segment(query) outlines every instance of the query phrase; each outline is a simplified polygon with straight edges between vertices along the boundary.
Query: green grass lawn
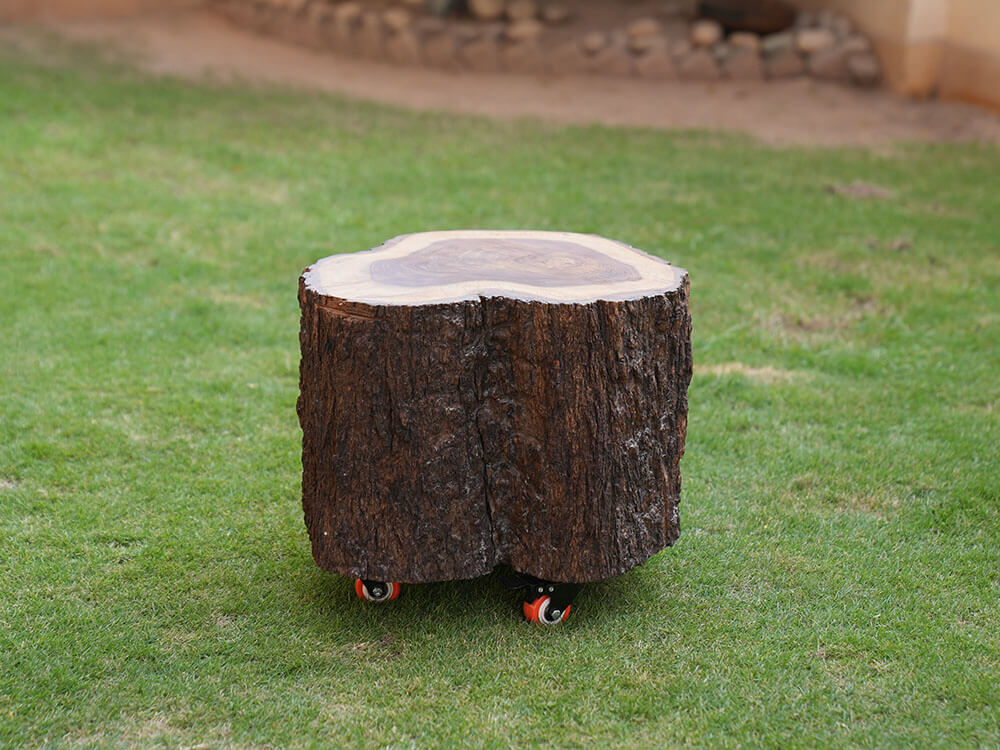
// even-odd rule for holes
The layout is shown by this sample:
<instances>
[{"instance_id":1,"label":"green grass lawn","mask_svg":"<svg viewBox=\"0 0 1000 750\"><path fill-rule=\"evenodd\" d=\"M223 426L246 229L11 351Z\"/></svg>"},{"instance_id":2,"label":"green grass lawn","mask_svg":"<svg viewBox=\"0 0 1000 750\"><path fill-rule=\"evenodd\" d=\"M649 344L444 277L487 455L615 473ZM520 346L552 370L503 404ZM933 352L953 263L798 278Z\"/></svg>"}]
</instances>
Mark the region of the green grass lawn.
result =
<instances>
[{"instance_id":1,"label":"green grass lawn","mask_svg":"<svg viewBox=\"0 0 1000 750\"><path fill-rule=\"evenodd\" d=\"M445 746L822 746L997 747L1000 734L1000 149L971 145L901 145L878 155L864 150L774 149L735 136L552 126L406 112L329 97L149 80L77 56L53 67L7 51L0 69L0 746L412 747ZM376 608L357 600L348 581L313 565L300 506L297 276L322 255L367 248L402 232L461 227L566 229L618 238L684 266L691 272L695 358L679 543L623 577L586 587L566 625L549 630L520 621L518 599L493 578L407 587L399 601ZM890 191L885 197L856 197L833 189L858 181Z\"/></svg>"}]
</instances>

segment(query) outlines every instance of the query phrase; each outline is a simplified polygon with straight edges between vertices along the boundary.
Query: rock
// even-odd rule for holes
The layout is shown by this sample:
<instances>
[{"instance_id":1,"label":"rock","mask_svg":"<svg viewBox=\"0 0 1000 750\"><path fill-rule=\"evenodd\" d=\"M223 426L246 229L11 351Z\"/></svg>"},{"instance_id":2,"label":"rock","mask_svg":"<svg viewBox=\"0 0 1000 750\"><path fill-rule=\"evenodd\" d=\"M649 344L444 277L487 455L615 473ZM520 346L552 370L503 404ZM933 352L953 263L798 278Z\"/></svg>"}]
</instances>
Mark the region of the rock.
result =
<instances>
[{"instance_id":1,"label":"rock","mask_svg":"<svg viewBox=\"0 0 1000 750\"><path fill-rule=\"evenodd\" d=\"M230 3L224 6L225 13L225 17L232 23L242 26L248 25L250 19L249 18L252 8L241 3Z\"/></svg>"},{"instance_id":2,"label":"rock","mask_svg":"<svg viewBox=\"0 0 1000 750\"><path fill-rule=\"evenodd\" d=\"M435 15L443 17L460 9L464 4L464 0L425 0L425 6L428 12Z\"/></svg>"},{"instance_id":3,"label":"rock","mask_svg":"<svg viewBox=\"0 0 1000 750\"><path fill-rule=\"evenodd\" d=\"M758 52L744 47L734 47L732 55L726 60L725 70L729 78L739 81L758 81L764 78L764 63Z\"/></svg>"},{"instance_id":4,"label":"rock","mask_svg":"<svg viewBox=\"0 0 1000 750\"><path fill-rule=\"evenodd\" d=\"M405 29L393 35L385 44L385 53L388 60L396 63L408 65L416 65L420 63L421 57L421 49L419 39L416 33L409 29Z\"/></svg>"},{"instance_id":5,"label":"rock","mask_svg":"<svg viewBox=\"0 0 1000 750\"><path fill-rule=\"evenodd\" d=\"M266 34L270 31L271 20L273 16L271 9L265 6L255 5L250 8L250 14L248 20L251 28Z\"/></svg>"},{"instance_id":6,"label":"rock","mask_svg":"<svg viewBox=\"0 0 1000 750\"><path fill-rule=\"evenodd\" d=\"M831 23L829 28L839 40L853 33L854 29L853 23L845 16L837 14Z\"/></svg>"},{"instance_id":7,"label":"rock","mask_svg":"<svg viewBox=\"0 0 1000 750\"><path fill-rule=\"evenodd\" d=\"M444 32L449 28L449 24L444 19L434 16L427 16L416 19L414 26L415 30L422 34L430 35Z\"/></svg>"},{"instance_id":8,"label":"rock","mask_svg":"<svg viewBox=\"0 0 1000 750\"><path fill-rule=\"evenodd\" d=\"M386 28L393 32L398 32L410 28L412 21L411 13L407 9L400 7L394 7L383 12L382 17L382 21Z\"/></svg>"},{"instance_id":9,"label":"rock","mask_svg":"<svg viewBox=\"0 0 1000 750\"><path fill-rule=\"evenodd\" d=\"M334 17L333 9L328 6L314 4L308 7L306 14L306 18L308 23L314 26L324 26L333 21Z\"/></svg>"},{"instance_id":10,"label":"rock","mask_svg":"<svg viewBox=\"0 0 1000 750\"><path fill-rule=\"evenodd\" d=\"M819 25L819 16L815 11L803 10L798 13L794 24L796 28L807 28L814 27Z\"/></svg>"},{"instance_id":11,"label":"rock","mask_svg":"<svg viewBox=\"0 0 1000 750\"><path fill-rule=\"evenodd\" d=\"M630 75L632 71L632 59L623 43L611 43L591 58L587 69L596 74L621 77Z\"/></svg>"},{"instance_id":12,"label":"rock","mask_svg":"<svg viewBox=\"0 0 1000 750\"><path fill-rule=\"evenodd\" d=\"M451 32L459 46L480 38L486 33L491 33L499 37L505 24L492 22L480 22L472 21L468 22L458 21L453 21L445 24L447 30Z\"/></svg>"},{"instance_id":13,"label":"rock","mask_svg":"<svg viewBox=\"0 0 1000 750\"><path fill-rule=\"evenodd\" d=\"M332 12L334 23L339 27L355 26L359 23L362 15L362 8L359 2L350 1L342 3L334 7Z\"/></svg>"},{"instance_id":14,"label":"rock","mask_svg":"<svg viewBox=\"0 0 1000 750\"><path fill-rule=\"evenodd\" d=\"M542 23L534 19L525 19L509 24L504 31L504 35L509 41L519 42L534 41L540 36L544 28Z\"/></svg>"},{"instance_id":15,"label":"rock","mask_svg":"<svg viewBox=\"0 0 1000 750\"><path fill-rule=\"evenodd\" d=\"M568 75L586 72L588 65L588 58L577 41L569 41L555 46L550 52L548 57L549 69L554 73Z\"/></svg>"},{"instance_id":16,"label":"rock","mask_svg":"<svg viewBox=\"0 0 1000 750\"><path fill-rule=\"evenodd\" d=\"M791 77L802 74L806 68L800 55L793 48L789 48L777 53L765 60L765 70L768 78L775 79Z\"/></svg>"},{"instance_id":17,"label":"rock","mask_svg":"<svg viewBox=\"0 0 1000 750\"><path fill-rule=\"evenodd\" d=\"M780 33L769 35L762 38L761 43L761 50L765 56L770 56L779 54L791 49L794 45L794 35L790 32L780 32Z\"/></svg>"},{"instance_id":18,"label":"rock","mask_svg":"<svg viewBox=\"0 0 1000 750\"><path fill-rule=\"evenodd\" d=\"M666 39L662 36L658 35L656 36L630 36L627 43L628 49L634 54L641 54L649 51L655 48L666 48Z\"/></svg>"},{"instance_id":19,"label":"rock","mask_svg":"<svg viewBox=\"0 0 1000 750\"><path fill-rule=\"evenodd\" d=\"M848 55L852 53L869 52L873 49L870 39L865 35L858 33L854 33L845 38L841 43L841 46Z\"/></svg>"},{"instance_id":20,"label":"rock","mask_svg":"<svg viewBox=\"0 0 1000 750\"><path fill-rule=\"evenodd\" d=\"M488 72L496 72L500 70L498 41L495 34L488 34L465 45L461 50L461 58L463 66L475 71Z\"/></svg>"},{"instance_id":21,"label":"rock","mask_svg":"<svg viewBox=\"0 0 1000 750\"><path fill-rule=\"evenodd\" d=\"M570 17L570 12L567 6L559 4L546 4L541 11L541 17L544 22L551 25L556 25L566 23Z\"/></svg>"},{"instance_id":22,"label":"rock","mask_svg":"<svg viewBox=\"0 0 1000 750\"><path fill-rule=\"evenodd\" d=\"M271 33L274 16L273 8L256 6L253 10L250 20L250 28L264 34Z\"/></svg>"},{"instance_id":23,"label":"rock","mask_svg":"<svg viewBox=\"0 0 1000 750\"><path fill-rule=\"evenodd\" d=\"M879 61L873 53L855 53L848 56L847 63L848 71L853 82L860 86L869 87L877 85L881 79L881 67Z\"/></svg>"},{"instance_id":24,"label":"rock","mask_svg":"<svg viewBox=\"0 0 1000 750\"><path fill-rule=\"evenodd\" d=\"M753 32L737 31L729 35L728 40L729 44L734 48L747 49L751 50L755 52L759 52L761 45L761 39L759 35Z\"/></svg>"},{"instance_id":25,"label":"rock","mask_svg":"<svg viewBox=\"0 0 1000 750\"><path fill-rule=\"evenodd\" d=\"M807 62L807 71L817 79L844 82L850 81L850 77L847 65L847 54L841 45L835 45L816 52L810 56Z\"/></svg>"},{"instance_id":26,"label":"rock","mask_svg":"<svg viewBox=\"0 0 1000 750\"><path fill-rule=\"evenodd\" d=\"M688 39L684 38L675 41L671 44L670 51L675 60L679 60L688 56L693 49L693 47Z\"/></svg>"},{"instance_id":27,"label":"rock","mask_svg":"<svg viewBox=\"0 0 1000 750\"><path fill-rule=\"evenodd\" d=\"M537 18L538 13L538 7L535 0L510 0L506 8L506 15L509 20L513 22Z\"/></svg>"},{"instance_id":28,"label":"rock","mask_svg":"<svg viewBox=\"0 0 1000 750\"><path fill-rule=\"evenodd\" d=\"M531 40L502 46L499 51L501 67L507 71L515 73L540 73L545 72L547 63L546 58L542 49L535 40Z\"/></svg>"},{"instance_id":29,"label":"rock","mask_svg":"<svg viewBox=\"0 0 1000 750\"><path fill-rule=\"evenodd\" d=\"M337 51L345 55L358 55L360 44L358 36L358 26L360 22L360 18L356 21L345 20L340 23L334 16L330 23L318 29L318 35L331 45Z\"/></svg>"},{"instance_id":30,"label":"rock","mask_svg":"<svg viewBox=\"0 0 1000 750\"><path fill-rule=\"evenodd\" d=\"M836 12L829 8L825 8L817 12L815 25L822 28L831 29L838 16Z\"/></svg>"},{"instance_id":31,"label":"rock","mask_svg":"<svg viewBox=\"0 0 1000 750\"><path fill-rule=\"evenodd\" d=\"M657 20L647 17L643 17L629 23L626 28L626 32L630 39L633 38L655 36L662 34L662 26Z\"/></svg>"},{"instance_id":32,"label":"rock","mask_svg":"<svg viewBox=\"0 0 1000 750\"><path fill-rule=\"evenodd\" d=\"M723 38L723 30L721 25L717 21L706 19L697 20L691 27L690 34L690 39L693 45L697 47L708 47L714 45Z\"/></svg>"},{"instance_id":33,"label":"rock","mask_svg":"<svg viewBox=\"0 0 1000 750\"><path fill-rule=\"evenodd\" d=\"M687 22L680 20L668 20L663 26L663 35L672 40L689 39L690 28Z\"/></svg>"},{"instance_id":34,"label":"rock","mask_svg":"<svg viewBox=\"0 0 1000 750\"><path fill-rule=\"evenodd\" d=\"M664 17L671 18L678 18L686 14L688 9L683 0L667 0L663 5L661 9L661 13Z\"/></svg>"},{"instance_id":35,"label":"rock","mask_svg":"<svg viewBox=\"0 0 1000 750\"><path fill-rule=\"evenodd\" d=\"M425 40L423 48L423 60L428 66L441 69L452 69L456 68L457 46L454 38L447 30L436 34L429 35Z\"/></svg>"},{"instance_id":36,"label":"rock","mask_svg":"<svg viewBox=\"0 0 1000 750\"><path fill-rule=\"evenodd\" d=\"M703 46L695 49L686 57L679 62L678 69L680 78L684 80L701 81L715 81L721 79L721 71L712 53Z\"/></svg>"},{"instance_id":37,"label":"rock","mask_svg":"<svg viewBox=\"0 0 1000 750\"><path fill-rule=\"evenodd\" d=\"M382 21L380 15L374 11L362 14L360 25L357 31L357 49L362 56L372 59L381 59L384 55L384 42Z\"/></svg>"},{"instance_id":38,"label":"rock","mask_svg":"<svg viewBox=\"0 0 1000 750\"><path fill-rule=\"evenodd\" d=\"M287 15L280 24L275 27L275 32L294 44L306 47L322 47L322 41L318 39L317 30L308 24L303 17L296 15Z\"/></svg>"},{"instance_id":39,"label":"rock","mask_svg":"<svg viewBox=\"0 0 1000 750\"><path fill-rule=\"evenodd\" d=\"M625 29L627 48L635 54L641 54L661 45L665 42L662 25L656 19L645 17L631 22Z\"/></svg>"},{"instance_id":40,"label":"rock","mask_svg":"<svg viewBox=\"0 0 1000 750\"><path fill-rule=\"evenodd\" d=\"M795 45L797 50L803 54L810 54L827 48L833 46L836 42L836 38L830 30L825 28L810 28L808 29L801 29L795 33Z\"/></svg>"},{"instance_id":41,"label":"rock","mask_svg":"<svg viewBox=\"0 0 1000 750\"><path fill-rule=\"evenodd\" d=\"M307 13L307 23L301 31L299 43L308 48L320 50L329 49L332 45L331 34L331 27L329 24L329 17L324 21L318 22L309 10Z\"/></svg>"},{"instance_id":42,"label":"rock","mask_svg":"<svg viewBox=\"0 0 1000 750\"><path fill-rule=\"evenodd\" d=\"M468 0L468 8L472 16L480 20L488 21L497 20L503 16L505 8L504 0Z\"/></svg>"},{"instance_id":43,"label":"rock","mask_svg":"<svg viewBox=\"0 0 1000 750\"><path fill-rule=\"evenodd\" d=\"M665 44L653 48L636 59L634 63L634 68L637 75L644 78L663 80L673 80L677 78L677 70L671 54Z\"/></svg>"},{"instance_id":44,"label":"rock","mask_svg":"<svg viewBox=\"0 0 1000 750\"><path fill-rule=\"evenodd\" d=\"M584 35L580 41L580 45L584 52L589 55L595 54L606 47L608 44L608 37L606 33L602 31L591 31Z\"/></svg>"},{"instance_id":45,"label":"rock","mask_svg":"<svg viewBox=\"0 0 1000 750\"><path fill-rule=\"evenodd\" d=\"M711 47L711 51L717 62L721 64L725 62L732 53L732 48L725 42L719 42Z\"/></svg>"}]
</instances>

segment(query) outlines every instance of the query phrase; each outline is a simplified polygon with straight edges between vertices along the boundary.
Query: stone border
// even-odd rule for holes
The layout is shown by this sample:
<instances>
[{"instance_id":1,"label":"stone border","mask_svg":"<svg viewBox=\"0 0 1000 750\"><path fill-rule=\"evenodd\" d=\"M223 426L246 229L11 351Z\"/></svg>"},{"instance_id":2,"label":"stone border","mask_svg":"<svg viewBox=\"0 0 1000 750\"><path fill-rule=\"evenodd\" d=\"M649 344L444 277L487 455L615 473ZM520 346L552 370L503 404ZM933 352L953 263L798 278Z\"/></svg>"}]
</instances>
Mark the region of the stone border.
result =
<instances>
[{"instance_id":1,"label":"stone border","mask_svg":"<svg viewBox=\"0 0 1000 750\"><path fill-rule=\"evenodd\" d=\"M469 0L470 16L442 18L425 12L425 0L399 0L403 4L381 7L357 0L214 0L213 4L234 24L335 54L443 70L548 74L583 74L654 79L709 82L722 80L755 81L806 76L871 88L881 82L882 70L869 38L855 30L849 19L833 12L800 12L793 29L765 36L747 32L724 33L718 22L706 19L682 20L679 4L668 24L654 17L639 18L622 27L567 35L560 27L572 20L568 7L555 4L540 5L534 0Z\"/></svg>"}]
</instances>

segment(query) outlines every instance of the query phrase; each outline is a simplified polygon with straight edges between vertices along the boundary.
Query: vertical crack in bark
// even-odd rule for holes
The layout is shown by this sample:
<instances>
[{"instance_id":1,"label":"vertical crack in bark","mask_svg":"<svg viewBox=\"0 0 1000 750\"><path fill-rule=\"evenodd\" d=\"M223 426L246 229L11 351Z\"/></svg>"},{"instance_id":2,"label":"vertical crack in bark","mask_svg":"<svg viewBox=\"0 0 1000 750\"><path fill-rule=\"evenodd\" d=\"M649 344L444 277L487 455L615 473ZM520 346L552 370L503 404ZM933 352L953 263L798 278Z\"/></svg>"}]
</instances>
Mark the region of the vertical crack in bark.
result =
<instances>
[{"instance_id":1,"label":"vertical crack in bark","mask_svg":"<svg viewBox=\"0 0 1000 750\"><path fill-rule=\"evenodd\" d=\"M485 398L485 389L490 359L490 349L487 336L487 300L480 296L478 329L476 334L482 338L476 348L477 358L475 362L475 404L472 416L473 424L480 448L482 468L483 501L492 549L491 559L494 566L498 563L498 543L494 518L494 510L490 493L486 446L481 423L481 415Z\"/></svg>"},{"instance_id":2,"label":"vertical crack in bark","mask_svg":"<svg viewBox=\"0 0 1000 750\"><path fill-rule=\"evenodd\" d=\"M494 522L494 516L489 487L488 471L486 462L485 443L480 425L479 426L478 415L479 408L477 407L474 417L476 425L476 433L482 454L483 478L483 500L485 508L487 522L489 527L489 535L492 548L492 553L490 556L494 565L498 562L498 547Z\"/></svg>"}]
</instances>

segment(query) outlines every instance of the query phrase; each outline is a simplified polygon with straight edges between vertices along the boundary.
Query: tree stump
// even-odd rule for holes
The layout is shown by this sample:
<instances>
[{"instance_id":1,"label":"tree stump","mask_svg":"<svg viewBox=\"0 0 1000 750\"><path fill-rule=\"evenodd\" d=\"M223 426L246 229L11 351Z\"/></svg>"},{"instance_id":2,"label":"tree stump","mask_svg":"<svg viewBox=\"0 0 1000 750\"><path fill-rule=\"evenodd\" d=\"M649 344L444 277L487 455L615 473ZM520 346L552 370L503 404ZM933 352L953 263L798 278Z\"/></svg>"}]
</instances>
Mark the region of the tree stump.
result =
<instances>
[{"instance_id":1,"label":"tree stump","mask_svg":"<svg viewBox=\"0 0 1000 750\"><path fill-rule=\"evenodd\" d=\"M424 582L474 578L502 563L544 580L580 583L606 579L628 571L677 539L679 533L680 459L683 454L692 363L687 272L629 246L593 235L526 231L456 231L403 235L371 251L326 257L305 270L299 282L301 363L298 413L303 433L303 508L316 564L334 573L379 581Z\"/></svg>"}]
</instances>

